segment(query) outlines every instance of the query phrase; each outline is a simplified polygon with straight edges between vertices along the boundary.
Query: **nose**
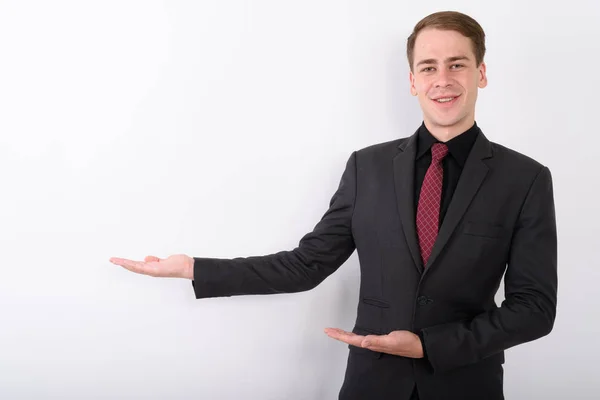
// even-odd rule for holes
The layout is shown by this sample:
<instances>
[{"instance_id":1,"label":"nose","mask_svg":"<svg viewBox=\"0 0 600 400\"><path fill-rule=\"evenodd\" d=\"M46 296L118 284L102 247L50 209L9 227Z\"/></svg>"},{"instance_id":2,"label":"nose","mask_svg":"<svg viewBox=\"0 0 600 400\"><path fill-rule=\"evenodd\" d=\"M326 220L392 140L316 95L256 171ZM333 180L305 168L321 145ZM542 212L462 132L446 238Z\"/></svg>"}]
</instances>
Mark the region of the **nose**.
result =
<instances>
[{"instance_id":1,"label":"nose","mask_svg":"<svg viewBox=\"0 0 600 400\"><path fill-rule=\"evenodd\" d=\"M443 88L451 86L451 80L449 75L449 71L445 70L444 68L440 69L437 75L437 80L435 86L439 88Z\"/></svg>"}]
</instances>

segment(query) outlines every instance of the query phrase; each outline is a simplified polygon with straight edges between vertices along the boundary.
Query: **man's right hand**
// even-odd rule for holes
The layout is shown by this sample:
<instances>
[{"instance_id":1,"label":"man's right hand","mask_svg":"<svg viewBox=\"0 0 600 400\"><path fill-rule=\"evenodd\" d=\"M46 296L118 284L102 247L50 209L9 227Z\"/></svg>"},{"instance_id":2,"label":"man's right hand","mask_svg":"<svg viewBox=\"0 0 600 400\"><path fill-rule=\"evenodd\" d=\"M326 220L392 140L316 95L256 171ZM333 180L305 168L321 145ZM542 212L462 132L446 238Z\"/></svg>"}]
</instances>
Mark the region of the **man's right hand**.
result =
<instances>
[{"instance_id":1,"label":"man's right hand","mask_svg":"<svg viewBox=\"0 0 600 400\"><path fill-rule=\"evenodd\" d=\"M194 276L193 270L194 262L193 258L183 254L172 255L165 259L161 259L154 256L148 256L142 261L137 261L120 258L112 257L109 261L114 264L119 265L133 272L154 277L170 277L183 278L193 280Z\"/></svg>"}]
</instances>

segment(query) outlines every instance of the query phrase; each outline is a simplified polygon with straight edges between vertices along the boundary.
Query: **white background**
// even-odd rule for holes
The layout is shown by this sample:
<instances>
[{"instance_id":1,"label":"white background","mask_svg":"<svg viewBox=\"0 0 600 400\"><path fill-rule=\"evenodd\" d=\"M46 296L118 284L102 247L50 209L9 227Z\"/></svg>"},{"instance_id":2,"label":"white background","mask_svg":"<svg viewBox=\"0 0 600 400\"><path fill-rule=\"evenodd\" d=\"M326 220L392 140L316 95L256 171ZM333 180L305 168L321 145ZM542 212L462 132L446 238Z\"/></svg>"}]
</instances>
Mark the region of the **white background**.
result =
<instances>
[{"instance_id":1,"label":"white background","mask_svg":"<svg viewBox=\"0 0 600 400\"><path fill-rule=\"evenodd\" d=\"M418 101L409 94L405 41L417 21L429 13L452 8L474 16L487 31L489 87L480 92L476 118L487 137L547 164L553 174L559 236L559 308L554 332L542 339L507 351L506 399L596 399L600 390L596 365L600 355L597 287L599 280L597 199L599 178L596 155L600 76L600 5L594 1L406 2L388 0L212 1L0 1L0 267L0 399L335 399L345 370L347 347L323 334L323 327L353 328L359 279L356 253L333 275L314 290L300 294L195 300L190 281L139 276L107 262L113 256L141 259L148 254L223 257L258 255L293 248L325 212L351 151L376 143L411 135L422 121Z\"/></svg>"}]
</instances>

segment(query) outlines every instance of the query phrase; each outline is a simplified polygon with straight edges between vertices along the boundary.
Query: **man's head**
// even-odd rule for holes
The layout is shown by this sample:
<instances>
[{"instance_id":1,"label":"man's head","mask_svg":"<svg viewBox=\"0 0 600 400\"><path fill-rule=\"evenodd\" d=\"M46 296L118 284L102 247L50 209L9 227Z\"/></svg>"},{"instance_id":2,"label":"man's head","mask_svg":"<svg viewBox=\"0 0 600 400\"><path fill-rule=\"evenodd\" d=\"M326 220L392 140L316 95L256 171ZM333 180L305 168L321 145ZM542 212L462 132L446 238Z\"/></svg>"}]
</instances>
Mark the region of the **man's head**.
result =
<instances>
[{"instance_id":1,"label":"man's head","mask_svg":"<svg viewBox=\"0 0 600 400\"><path fill-rule=\"evenodd\" d=\"M471 127L474 121L475 105L479 88L483 88L487 85L486 66L483 60L485 53L485 35L483 29L473 18L459 12L438 12L430 15L418 22L407 41L407 54L410 70L411 94L418 97L422 109L425 123L429 130L449 138L461 133Z\"/></svg>"}]
</instances>

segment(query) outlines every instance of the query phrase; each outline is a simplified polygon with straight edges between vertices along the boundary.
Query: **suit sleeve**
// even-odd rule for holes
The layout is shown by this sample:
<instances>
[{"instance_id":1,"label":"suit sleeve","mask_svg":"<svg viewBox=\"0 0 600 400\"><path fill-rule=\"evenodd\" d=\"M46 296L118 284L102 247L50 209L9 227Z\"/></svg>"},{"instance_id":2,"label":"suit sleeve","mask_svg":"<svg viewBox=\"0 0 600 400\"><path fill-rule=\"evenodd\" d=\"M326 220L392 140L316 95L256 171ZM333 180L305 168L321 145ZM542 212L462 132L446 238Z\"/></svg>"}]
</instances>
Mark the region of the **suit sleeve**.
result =
<instances>
[{"instance_id":1,"label":"suit sleeve","mask_svg":"<svg viewBox=\"0 0 600 400\"><path fill-rule=\"evenodd\" d=\"M239 295L289 293L306 291L315 287L336 270L348 259L355 249L354 241L351 229L351 224L356 195L356 151L349 158L337 189L330 201L329 207L312 231L302 237L297 247L292 250L261 256L227 259L194 257L194 279L192 283L196 298L221 297Z\"/></svg>"},{"instance_id":2,"label":"suit sleeve","mask_svg":"<svg viewBox=\"0 0 600 400\"><path fill-rule=\"evenodd\" d=\"M429 360L435 371L446 371L476 362L514 346L537 339L550 333L555 322L557 299L557 238L552 178L548 168L543 166L532 184L524 201L512 238L505 277L505 298L500 307L477 316L471 320L439 325L423 329L423 336Z\"/></svg>"}]
</instances>

